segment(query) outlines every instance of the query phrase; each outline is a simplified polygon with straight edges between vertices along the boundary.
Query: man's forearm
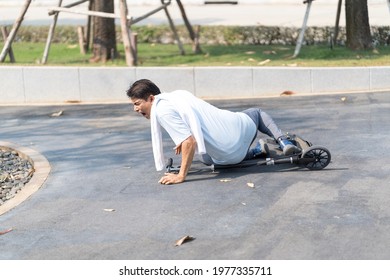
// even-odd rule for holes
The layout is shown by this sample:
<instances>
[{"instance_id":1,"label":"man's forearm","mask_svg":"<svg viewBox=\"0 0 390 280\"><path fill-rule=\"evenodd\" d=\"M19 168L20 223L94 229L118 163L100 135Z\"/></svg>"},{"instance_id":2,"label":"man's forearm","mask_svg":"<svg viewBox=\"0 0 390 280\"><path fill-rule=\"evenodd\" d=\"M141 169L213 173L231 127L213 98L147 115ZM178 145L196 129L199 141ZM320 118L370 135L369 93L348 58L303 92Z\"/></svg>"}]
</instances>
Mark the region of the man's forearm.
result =
<instances>
[{"instance_id":1,"label":"man's forearm","mask_svg":"<svg viewBox=\"0 0 390 280\"><path fill-rule=\"evenodd\" d=\"M175 147L176 154L182 154L182 160L180 170L178 174L169 173L165 173L163 177L159 180L159 183L167 185L168 184L175 184L183 182L185 179L192 163L193 158L195 153L196 145L196 141L194 137L190 136L180 144L179 145Z\"/></svg>"},{"instance_id":2,"label":"man's forearm","mask_svg":"<svg viewBox=\"0 0 390 280\"><path fill-rule=\"evenodd\" d=\"M191 166L194 157L196 146L196 141L192 135L185 140L181 143L182 162L181 163L180 171L178 175L183 178L183 182L184 181Z\"/></svg>"}]
</instances>

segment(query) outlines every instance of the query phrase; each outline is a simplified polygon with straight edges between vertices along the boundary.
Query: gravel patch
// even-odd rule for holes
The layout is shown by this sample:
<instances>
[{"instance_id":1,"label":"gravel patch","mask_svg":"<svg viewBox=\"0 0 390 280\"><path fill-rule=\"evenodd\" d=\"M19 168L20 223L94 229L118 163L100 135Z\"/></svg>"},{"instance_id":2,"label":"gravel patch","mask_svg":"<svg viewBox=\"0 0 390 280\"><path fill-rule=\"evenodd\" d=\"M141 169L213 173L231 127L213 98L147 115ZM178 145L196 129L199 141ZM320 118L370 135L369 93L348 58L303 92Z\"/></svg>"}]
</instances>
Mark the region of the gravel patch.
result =
<instances>
[{"instance_id":1,"label":"gravel patch","mask_svg":"<svg viewBox=\"0 0 390 280\"><path fill-rule=\"evenodd\" d=\"M8 200L14 198L16 194L22 190L25 185L29 182L33 175L35 170L32 161L20 155L18 151L5 147L0 147L0 205L4 204Z\"/></svg>"}]
</instances>

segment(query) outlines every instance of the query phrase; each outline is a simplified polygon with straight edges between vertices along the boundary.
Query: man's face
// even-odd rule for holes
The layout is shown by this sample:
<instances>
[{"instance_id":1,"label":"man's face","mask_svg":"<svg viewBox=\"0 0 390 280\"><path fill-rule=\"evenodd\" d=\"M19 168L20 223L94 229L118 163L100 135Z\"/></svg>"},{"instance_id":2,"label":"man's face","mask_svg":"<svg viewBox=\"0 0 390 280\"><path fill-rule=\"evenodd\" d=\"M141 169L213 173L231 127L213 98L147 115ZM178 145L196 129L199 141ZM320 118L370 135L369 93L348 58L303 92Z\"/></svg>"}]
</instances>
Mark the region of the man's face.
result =
<instances>
[{"instance_id":1,"label":"man's face","mask_svg":"<svg viewBox=\"0 0 390 280\"><path fill-rule=\"evenodd\" d=\"M145 118L150 119L151 110L152 104L154 100L154 96L152 95L151 95L146 99L148 100L138 99L132 98L131 101L134 107L134 111L135 111L143 115Z\"/></svg>"}]
</instances>

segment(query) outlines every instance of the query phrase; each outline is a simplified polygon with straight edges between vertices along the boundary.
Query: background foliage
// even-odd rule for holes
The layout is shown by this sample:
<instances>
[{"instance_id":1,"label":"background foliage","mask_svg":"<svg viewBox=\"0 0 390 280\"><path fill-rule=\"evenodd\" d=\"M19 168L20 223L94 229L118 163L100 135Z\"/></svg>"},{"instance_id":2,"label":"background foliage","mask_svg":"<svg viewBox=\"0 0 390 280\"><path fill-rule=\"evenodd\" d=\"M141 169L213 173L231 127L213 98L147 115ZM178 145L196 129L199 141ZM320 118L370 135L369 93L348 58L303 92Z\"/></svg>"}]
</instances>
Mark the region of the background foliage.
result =
<instances>
[{"instance_id":1,"label":"background foliage","mask_svg":"<svg viewBox=\"0 0 390 280\"><path fill-rule=\"evenodd\" d=\"M200 45L237 45L241 44L246 45L270 45L274 44L283 45L295 45L299 31L299 29L295 28L272 26L203 26L200 32ZM175 40L169 26L161 25L157 26L133 26L132 31L138 33L138 43L149 43L174 44ZM46 42L49 26L21 26L16 38L16 42ZM333 27L308 27L305 34L305 45L325 44L329 44L333 31ZM60 43L77 44L78 40L76 26L57 26L53 42ZM371 31L374 43L374 46L386 46L390 45L390 26L372 26ZM184 26L177 26L178 32L183 43L187 44L191 43L187 30ZM338 40L338 44L345 45L346 36L345 32L345 28L340 28ZM122 40L119 26L117 29L117 42Z\"/></svg>"}]
</instances>

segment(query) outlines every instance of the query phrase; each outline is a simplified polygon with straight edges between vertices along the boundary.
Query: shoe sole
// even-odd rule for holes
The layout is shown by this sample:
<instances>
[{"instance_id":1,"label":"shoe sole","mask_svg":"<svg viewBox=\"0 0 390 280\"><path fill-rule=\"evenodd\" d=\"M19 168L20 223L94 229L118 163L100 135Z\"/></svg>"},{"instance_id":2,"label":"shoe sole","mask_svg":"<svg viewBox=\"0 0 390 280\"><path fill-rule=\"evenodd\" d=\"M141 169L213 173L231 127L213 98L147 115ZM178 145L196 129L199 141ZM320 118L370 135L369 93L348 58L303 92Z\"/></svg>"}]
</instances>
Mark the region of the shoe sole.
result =
<instances>
[{"instance_id":1,"label":"shoe sole","mask_svg":"<svg viewBox=\"0 0 390 280\"><path fill-rule=\"evenodd\" d=\"M286 156L295 155L293 154L298 154L302 151L300 149L293 145L286 145L283 150L283 154Z\"/></svg>"}]
</instances>

